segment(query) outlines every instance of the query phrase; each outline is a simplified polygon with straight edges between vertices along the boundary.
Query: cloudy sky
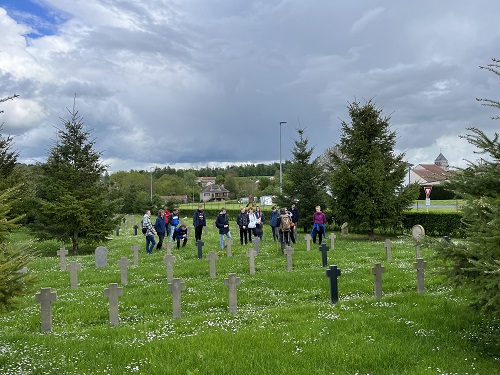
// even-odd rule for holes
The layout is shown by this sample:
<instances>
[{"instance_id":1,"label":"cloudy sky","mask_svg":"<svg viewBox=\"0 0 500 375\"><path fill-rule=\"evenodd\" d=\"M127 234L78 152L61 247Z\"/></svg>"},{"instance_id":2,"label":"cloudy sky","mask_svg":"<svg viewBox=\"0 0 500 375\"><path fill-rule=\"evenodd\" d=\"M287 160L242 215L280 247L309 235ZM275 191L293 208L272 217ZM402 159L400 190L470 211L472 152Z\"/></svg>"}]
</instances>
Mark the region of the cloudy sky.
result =
<instances>
[{"instance_id":1,"label":"cloudy sky","mask_svg":"<svg viewBox=\"0 0 500 375\"><path fill-rule=\"evenodd\" d=\"M341 120L349 120L346 107L349 102L373 99L391 119L392 129L398 133L397 152L405 152L409 163L432 163L441 151L454 166L465 166L464 158L474 160L473 148L459 138L471 125L492 134L500 123L490 119L499 112L480 105L475 98L499 99L499 77L479 68L500 57L499 0L345 1L311 0L0 0L0 98L19 93L20 98L1 104L4 135L14 135L21 162L43 161L55 139L55 127L61 127L61 118L68 118L76 93L76 107L96 141L96 150L103 152L103 161L114 171L169 166L177 167L236 164L241 162L268 163L279 160L280 121L288 121L282 128L282 156L287 160L299 127L306 129L306 135L317 156L339 140Z\"/></svg>"}]
</instances>

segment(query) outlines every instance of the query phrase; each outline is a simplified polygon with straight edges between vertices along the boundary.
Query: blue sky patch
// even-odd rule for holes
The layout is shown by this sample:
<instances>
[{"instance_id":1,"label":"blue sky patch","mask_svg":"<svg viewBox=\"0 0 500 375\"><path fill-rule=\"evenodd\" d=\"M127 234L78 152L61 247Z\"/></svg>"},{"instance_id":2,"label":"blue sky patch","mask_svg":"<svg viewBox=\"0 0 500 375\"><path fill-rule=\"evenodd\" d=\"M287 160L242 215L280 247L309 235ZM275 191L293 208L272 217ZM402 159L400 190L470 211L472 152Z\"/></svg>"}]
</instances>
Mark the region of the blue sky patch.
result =
<instances>
[{"instance_id":1,"label":"blue sky patch","mask_svg":"<svg viewBox=\"0 0 500 375\"><path fill-rule=\"evenodd\" d=\"M18 23L28 25L33 31L25 36L35 39L48 35L53 35L57 32L58 25L67 20L67 16L63 13L54 9L50 8L42 2L38 0L33 1L29 0L0 0L0 7L4 8L7 11L8 15Z\"/></svg>"}]
</instances>

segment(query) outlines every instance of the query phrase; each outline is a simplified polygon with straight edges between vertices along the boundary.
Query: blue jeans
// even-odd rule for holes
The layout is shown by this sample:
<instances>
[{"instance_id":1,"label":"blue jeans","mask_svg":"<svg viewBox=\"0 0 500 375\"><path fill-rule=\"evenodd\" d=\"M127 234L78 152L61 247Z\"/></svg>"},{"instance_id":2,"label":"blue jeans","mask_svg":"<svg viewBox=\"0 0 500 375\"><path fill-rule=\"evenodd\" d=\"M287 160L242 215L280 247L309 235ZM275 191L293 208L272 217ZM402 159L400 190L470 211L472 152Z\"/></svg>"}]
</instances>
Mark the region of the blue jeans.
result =
<instances>
[{"instance_id":1,"label":"blue jeans","mask_svg":"<svg viewBox=\"0 0 500 375\"><path fill-rule=\"evenodd\" d=\"M147 235L146 238L146 252L150 254L153 252L153 249L156 243L154 235Z\"/></svg>"},{"instance_id":2,"label":"blue jeans","mask_svg":"<svg viewBox=\"0 0 500 375\"><path fill-rule=\"evenodd\" d=\"M225 236L224 234L220 234L220 248L223 249L224 247L224 236ZM226 232L228 233L226 234L229 239L231 239L232 238L230 232Z\"/></svg>"}]
</instances>

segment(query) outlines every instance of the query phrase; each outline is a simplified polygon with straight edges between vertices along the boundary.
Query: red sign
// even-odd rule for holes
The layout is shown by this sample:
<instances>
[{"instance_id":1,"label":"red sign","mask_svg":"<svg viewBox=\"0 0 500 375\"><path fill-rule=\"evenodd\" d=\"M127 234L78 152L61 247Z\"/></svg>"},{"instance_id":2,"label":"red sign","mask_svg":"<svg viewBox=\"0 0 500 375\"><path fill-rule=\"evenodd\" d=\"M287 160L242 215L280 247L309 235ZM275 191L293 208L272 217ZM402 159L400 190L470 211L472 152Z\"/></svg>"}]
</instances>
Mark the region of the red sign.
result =
<instances>
[{"instance_id":1,"label":"red sign","mask_svg":"<svg viewBox=\"0 0 500 375\"><path fill-rule=\"evenodd\" d=\"M432 188L431 186L425 186L424 189L426 196L427 199L428 197L429 199L430 195Z\"/></svg>"}]
</instances>

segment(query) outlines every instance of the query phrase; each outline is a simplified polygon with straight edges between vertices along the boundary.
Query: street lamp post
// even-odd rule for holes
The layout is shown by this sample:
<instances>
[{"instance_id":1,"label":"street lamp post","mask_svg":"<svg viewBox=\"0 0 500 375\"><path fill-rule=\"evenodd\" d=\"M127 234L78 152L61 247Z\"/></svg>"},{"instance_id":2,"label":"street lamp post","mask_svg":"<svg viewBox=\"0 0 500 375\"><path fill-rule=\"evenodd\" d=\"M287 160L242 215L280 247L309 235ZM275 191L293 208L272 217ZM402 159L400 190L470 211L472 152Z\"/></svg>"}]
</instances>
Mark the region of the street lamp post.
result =
<instances>
[{"instance_id":1,"label":"street lamp post","mask_svg":"<svg viewBox=\"0 0 500 375\"><path fill-rule=\"evenodd\" d=\"M281 125L287 123L286 121L282 121L279 123L280 127L280 141L279 139L280 147L280 194L282 194L282 149L281 138L282 140L281 131Z\"/></svg>"},{"instance_id":2,"label":"street lamp post","mask_svg":"<svg viewBox=\"0 0 500 375\"><path fill-rule=\"evenodd\" d=\"M150 167L150 199L152 203L153 189L153 171L154 167Z\"/></svg>"}]
</instances>

